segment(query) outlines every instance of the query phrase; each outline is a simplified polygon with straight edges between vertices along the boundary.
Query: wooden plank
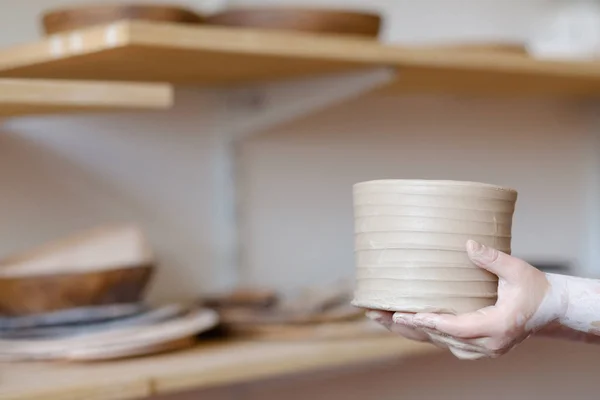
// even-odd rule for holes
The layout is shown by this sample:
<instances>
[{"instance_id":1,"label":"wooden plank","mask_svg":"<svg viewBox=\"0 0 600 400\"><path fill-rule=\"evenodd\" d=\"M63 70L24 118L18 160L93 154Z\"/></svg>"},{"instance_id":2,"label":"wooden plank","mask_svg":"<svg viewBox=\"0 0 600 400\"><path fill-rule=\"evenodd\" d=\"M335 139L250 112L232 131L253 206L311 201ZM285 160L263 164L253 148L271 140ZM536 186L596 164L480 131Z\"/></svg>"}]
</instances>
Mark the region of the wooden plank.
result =
<instances>
[{"instance_id":1,"label":"wooden plank","mask_svg":"<svg viewBox=\"0 0 600 400\"><path fill-rule=\"evenodd\" d=\"M14 277L35 276L60 273L64 274L76 272L80 273L129 266L147 265L154 262L154 256L145 236L141 229L135 225L120 224L120 225L100 226L45 243L27 251L0 260L0 277Z\"/></svg>"},{"instance_id":2,"label":"wooden plank","mask_svg":"<svg viewBox=\"0 0 600 400\"><path fill-rule=\"evenodd\" d=\"M57 380L51 388L46 388L37 384L30 385L30 387L22 390L18 390L11 393L0 389L0 394L3 400L76 400L80 399L99 400L123 400L142 399L152 396L153 392L147 379L143 379L138 381L131 380L127 382L109 381L79 384L68 380ZM30 380L36 380L34 371ZM72 375L71 378L76 378L76 375Z\"/></svg>"},{"instance_id":3,"label":"wooden plank","mask_svg":"<svg viewBox=\"0 0 600 400\"><path fill-rule=\"evenodd\" d=\"M399 79L390 89L401 92L433 92L503 94L540 94L595 95L600 92L600 62L555 62L536 60L517 52L495 51L464 51L448 48L407 48L386 45L367 39L305 33L282 32L159 23L123 21L107 25L52 36L35 43L18 46L0 51L0 75L18 77L121 80L166 81L175 83L219 85L316 75L359 68L385 66L399 68Z\"/></svg>"},{"instance_id":4,"label":"wooden plank","mask_svg":"<svg viewBox=\"0 0 600 400\"><path fill-rule=\"evenodd\" d=\"M351 339L331 341L245 342L205 343L191 350L144 358L89 364L39 363L0 364L0 374L2 381L0 396L3 400L61 400L87 398L98 400L135 399L151 395L234 383L309 371L344 366L394 358L408 357L439 351L434 346L412 342L394 337L385 337L374 339Z\"/></svg>"},{"instance_id":5,"label":"wooden plank","mask_svg":"<svg viewBox=\"0 0 600 400\"><path fill-rule=\"evenodd\" d=\"M67 81L28 79L0 79L0 117L56 113L102 111L137 109L162 109L170 107L173 102L173 91L170 85L154 83L125 83L103 82Z\"/></svg>"},{"instance_id":6,"label":"wooden plank","mask_svg":"<svg viewBox=\"0 0 600 400\"><path fill-rule=\"evenodd\" d=\"M521 97L540 97L554 96L579 98L600 96L600 79L575 76L568 77L540 74L491 71L445 70L426 68L406 68L399 71L397 79L376 92L380 94L439 94L462 95L480 95L500 97L512 96Z\"/></svg>"},{"instance_id":7,"label":"wooden plank","mask_svg":"<svg viewBox=\"0 0 600 400\"><path fill-rule=\"evenodd\" d=\"M0 52L0 73L4 76L121 80L165 81L181 83L233 83L245 81L292 77L318 74L356 67L362 64L377 64L379 46L373 40L340 38L336 36L320 36L312 34L280 33L210 27L193 27L162 23L151 23L135 21L118 23L54 36L36 43L13 47Z\"/></svg>"}]
</instances>

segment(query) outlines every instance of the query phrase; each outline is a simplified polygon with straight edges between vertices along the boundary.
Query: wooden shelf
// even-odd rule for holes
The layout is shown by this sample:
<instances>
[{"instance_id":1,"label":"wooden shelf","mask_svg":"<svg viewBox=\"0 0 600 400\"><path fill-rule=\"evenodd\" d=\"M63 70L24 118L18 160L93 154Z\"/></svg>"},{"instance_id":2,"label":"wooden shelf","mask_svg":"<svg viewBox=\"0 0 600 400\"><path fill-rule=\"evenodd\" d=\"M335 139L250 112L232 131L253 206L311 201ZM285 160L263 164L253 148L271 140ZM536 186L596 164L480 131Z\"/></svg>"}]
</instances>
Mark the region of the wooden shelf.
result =
<instances>
[{"instance_id":1,"label":"wooden shelf","mask_svg":"<svg viewBox=\"0 0 600 400\"><path fill-rule=\"evenodd\" d=\"M372 40L302 33L280 32L212 27L194 27L172 24L124 21L102 26L53 36L34 43L22 45L0 51L0 76L15 77L160 81L191 84L229 84L307 76L361 68L392 67L398 69L398 79L389 89L398 92L431 92L505 94L553 94L587 96L600 94L600 62L554 62L535 60L522 54L506 52L464 51L453 49L409 49L383 45Z\"/></svg>"},{"instance_id":2,"label":"wooden shelf","mask_svg":"<svg viewBox=\"0 0 600 400\"><path fill-rule=\"evenodd\" d=\"M17 116L66 112L76 112L103 111L127 109L157 109L166 108L172 105L173 99L172 88L167 84L114 83L102 82L66 81L31 79L0 79L0 117Z\"/></svg>"},{"instance_id":3,"label":"wooden shelf","mask_svg":"<svg viewBox=\"0 0 600 400\"><path fill-rule=\"evenodd\" d=\"M253 342L213 343L201 345L191 350L145 358L90 364L38 363L0 364L0 374L2 381L0 396L3 400L52 400L91 398L99 400L136 399L153 395L234 383L309 371L433 353L439 350L435 346L417 343L395 337L313 342Z\"/></svg>"}]
</instances>

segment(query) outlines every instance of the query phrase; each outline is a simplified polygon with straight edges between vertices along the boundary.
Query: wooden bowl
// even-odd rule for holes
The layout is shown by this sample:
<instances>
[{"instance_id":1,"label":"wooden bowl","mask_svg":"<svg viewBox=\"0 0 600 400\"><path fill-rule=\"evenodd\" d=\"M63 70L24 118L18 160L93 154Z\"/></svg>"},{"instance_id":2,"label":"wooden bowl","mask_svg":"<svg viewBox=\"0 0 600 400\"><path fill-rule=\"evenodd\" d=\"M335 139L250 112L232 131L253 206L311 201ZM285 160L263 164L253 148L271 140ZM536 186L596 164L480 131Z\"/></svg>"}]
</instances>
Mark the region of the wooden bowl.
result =
<instances>
[{"instance_id":1,"label":"wooden bowl","mask_svg":"<svg viewBox=\"0 0 600 400\"><path fill-rule=\"evenodd\" d=\"M0 277L0 315L7 316L21 316L46 313L73 308L126 303L136 303L141 301L145 290L154 272L154 266L150 264L114 269L92 270L79 272L7 277Z\"/></svg>"},{"instance_id":2,"label":"wooden bowl","mask_svg":"<svg viewBox=\"0 0 600 400\"><path fill-rule=\"evenodd\" d=\"M263 310L239 308L235 308L227 310L219 310L222 324L226 327L256 326L277 325L300 325L339 322L356 320L363 317L365 311L348 304L344 304L325 311L309 313L291 313L284 310Z\"/></svg>"},{"instance_id":3,"label":"wooden bowl","mask_svg":"<svg viewBox=\"0 0 600 400\"><path fill-rule=\"evenodd\" d=\"M161 22L184 23L202 23L203 17L193 11L183 8L169 5L137 4L110 5L87 5L79 7L59 9L49 11L43 14L42 19L42 25L46 34L53 34L85 28L91 26L103 24L125 19Z\"/></svg>"},{"instance_id":4,"label":"wooden bowl","mask_svg":"<svg viewBox=\"0 0 600 400\"><path fill-rule=\"evenodd\" d=\"M372 37L378 37L381 24L381 17L375 14L362 12L316 9L288 8L258 7L256 8L235 8L207 17L205 21L208 24L236 27L289 30L319 33L344 34Z\"/></svg>"},{"instance_id":5,"label":"wooden bowl","mask_svg":"<svg viewBox=\"0 0 600 400\"><path fill-rule=\"evenodd\" d=\"M277 304L279 297L275 290L247 288L238 288L228 293L203 296L199 301L199 304L207 308L216 309L242 308L249 309L265 309L273 307Z\"/></svg>"}]
</instances>

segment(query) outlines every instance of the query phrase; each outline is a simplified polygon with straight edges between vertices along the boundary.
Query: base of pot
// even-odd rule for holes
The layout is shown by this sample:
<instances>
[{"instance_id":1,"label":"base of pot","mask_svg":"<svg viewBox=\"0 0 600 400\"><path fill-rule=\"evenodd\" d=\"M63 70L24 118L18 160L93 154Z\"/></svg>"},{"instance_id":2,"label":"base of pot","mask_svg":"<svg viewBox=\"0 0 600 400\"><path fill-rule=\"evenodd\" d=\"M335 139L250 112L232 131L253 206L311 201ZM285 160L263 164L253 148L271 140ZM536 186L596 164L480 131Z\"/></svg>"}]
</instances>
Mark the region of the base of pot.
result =
<instances>
[{"instance_id":1,"label":"base of pot","mask_svg":"<svg viewBox=\"0 0 600 400\"><path fill-rule=\"evenodd\" d=\"M386 311L416 313L430 312L437 313L460 314L475 311L495 304L497 298L441 297L400 297L392 296L386 297L380 296L368 296L364 293L360 296L356 296L351 305L362 308Z\"/></svg>"}]
</instances>

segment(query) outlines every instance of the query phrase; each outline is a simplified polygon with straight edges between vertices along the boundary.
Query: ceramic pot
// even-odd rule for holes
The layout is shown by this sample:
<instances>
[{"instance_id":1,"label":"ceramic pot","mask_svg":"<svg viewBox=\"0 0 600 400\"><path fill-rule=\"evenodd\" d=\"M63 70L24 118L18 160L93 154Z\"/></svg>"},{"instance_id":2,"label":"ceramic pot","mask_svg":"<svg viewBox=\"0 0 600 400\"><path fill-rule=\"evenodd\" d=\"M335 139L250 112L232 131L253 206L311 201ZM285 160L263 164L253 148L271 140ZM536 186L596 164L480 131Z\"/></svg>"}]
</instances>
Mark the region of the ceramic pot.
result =
<instances>
[{"instance_id":1,"label":"ceramic pot","mask_svg":"<svg viewBox=\"0 0 600 400\"><path fill-rule=\"evenodd\" d=\"M354 186L356 282L353 304L359 307L394 311L460 313L472 311L494 304L497 296L497 277L473 264L466 253L466 242L471 239L510 254L512 221L517 195L514 190L481 183L451 181L399 180L379 180L359 183Z\"/></svg>"},{"instance_id":2,"label":"ceramic pot","mask_svg":"<svg viewBox=\"0 0 600 400\"><path fill-rule=\"evenodd\" d=\"M534 21L532 32L526 45L528 53L537 58L555 60L591 60L600 58L600 2L596 0L560 0L552 2L545 7L545 12Z\"/></svg>"}]
</instances>

